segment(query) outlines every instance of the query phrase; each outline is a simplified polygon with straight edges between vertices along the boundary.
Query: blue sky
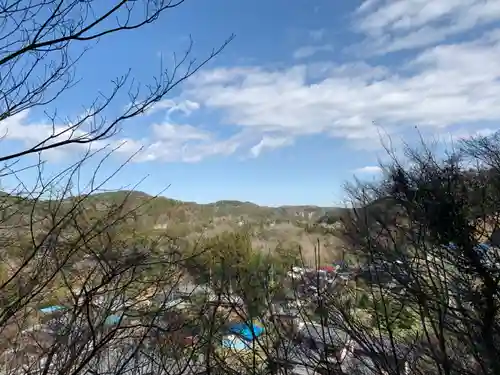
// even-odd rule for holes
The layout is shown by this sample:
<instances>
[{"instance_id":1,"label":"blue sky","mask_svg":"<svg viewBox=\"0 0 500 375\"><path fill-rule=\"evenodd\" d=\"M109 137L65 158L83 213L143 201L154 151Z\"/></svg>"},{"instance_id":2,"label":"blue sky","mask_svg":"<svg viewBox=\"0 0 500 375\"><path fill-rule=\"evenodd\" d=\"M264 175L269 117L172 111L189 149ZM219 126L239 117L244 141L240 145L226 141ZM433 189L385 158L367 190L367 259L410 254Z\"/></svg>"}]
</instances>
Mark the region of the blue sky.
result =
<instances>
[{"instance_id":1,"label":"blue sky","mask_svg":"<svg viewBox=\"0 0 500 375\"><path fill-rule=\"evenodd\" d=\"M123 145L102 164L98 174L101 181L133 154L131 161L104 186L109 189L134 186L139 182L138 189L154 194L169 186L164 195L182 200L208 202L224 199L236 199L269 205L300 204L335 205L343 199L342 184L354 176L370 179L377 175L377 161L384 158L383 143L390 143L398 153L403 141L413 144L420 138L415 127L426 140L448 142L475 134L489 134L497 130L500 111L500 2L480 0L370 0L364 1L304 0L242 1L226 0L204 1L187 0L181 6L164 14L157 22L140 30L103 38L80 60L76 73L81 82L49 106L24 112L0 124L7 135L2 142L2 154L37 141L47 130L48 121L43 112L57 110L59 117L78 117L100 91L109 92L114 78L130 70L135 82L150 83L161 67L172 65L174 52L179 56L188 47L190 35L194 43L192 55L200 61L232 34L236 37L218 56L195 75L174 90L146 114L121 124L121 131L106 143L110 148ZM69 147L42 155L46 161L45 172L50 176L81 156L81 149ZM124 90L106 111L110 117L119 113L130 102ZM103 152L88 162L81 174L80 183L88 181ZM32 181L34 174L31 169L20 176L25 181ZM31 163L23 159L19 165Z\"/></svg>"}]
</instances>

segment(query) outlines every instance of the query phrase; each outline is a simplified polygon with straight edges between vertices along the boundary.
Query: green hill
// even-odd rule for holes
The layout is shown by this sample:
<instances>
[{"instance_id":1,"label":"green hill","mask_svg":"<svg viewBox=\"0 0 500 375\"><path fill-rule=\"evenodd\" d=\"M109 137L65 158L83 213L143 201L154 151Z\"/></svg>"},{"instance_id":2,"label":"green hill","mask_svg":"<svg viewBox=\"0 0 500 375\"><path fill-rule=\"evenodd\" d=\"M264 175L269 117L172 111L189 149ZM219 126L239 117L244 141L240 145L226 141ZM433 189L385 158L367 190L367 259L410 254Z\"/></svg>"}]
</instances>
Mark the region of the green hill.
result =
<instances>
[{"instance_id":1,"label":"green hill","mask_svg":"<svg viewBox=\"0 0 500 375\"><path fill-rule=\"evenodd\" d=\"M66 199L62 202L47 199L37 200L17 197L6 194L0 195L0 203L6 208L3 213L9 212L2 222L2 226L28 227L32 216L41 224L49 214L57 211L59 216L72 209L78 201L80 209L88 220L105 215L111 210L128 214L126 224L135 230L152 235L162 233L175 237L186 238L191 240L198 239L200 235L210 237L225 231L248 230L252 235L254 247L272 251L277 245L299 246L303 249L304 255L313 258L314 248L319 239L322 244L324 253L329 257L338 250L338 241L329 234L303 231L306 226L313 224L326 215L339 216L345 209L329 207L307 206L286 206L276 207L260 206L254 203L231 200L224 200L207 204L200 204L175 200L160 196L154 197L140 191L115 191L95 194L87 197L77 196Z\"/></svg>"}]
</instances>

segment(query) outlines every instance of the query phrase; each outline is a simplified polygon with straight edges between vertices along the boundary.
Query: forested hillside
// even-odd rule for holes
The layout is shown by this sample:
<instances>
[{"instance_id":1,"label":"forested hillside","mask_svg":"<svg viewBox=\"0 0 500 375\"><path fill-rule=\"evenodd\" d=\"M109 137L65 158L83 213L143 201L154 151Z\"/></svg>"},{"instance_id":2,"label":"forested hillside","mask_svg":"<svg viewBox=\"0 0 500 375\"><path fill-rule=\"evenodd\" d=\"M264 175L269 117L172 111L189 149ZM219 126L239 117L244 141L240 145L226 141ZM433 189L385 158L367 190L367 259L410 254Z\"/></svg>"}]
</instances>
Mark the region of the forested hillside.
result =
<instances>
[{"instance_id":1,"label":"forested hillside","mask_svg":"<svg viewBox=\"0 0 500 375\"><path fill-rule=\"evenodd\" d=\"M0 195L0 202L4 208L3 230L16 230L20 233L28 228L33 218L35 227L41 227L50 215L56 213L61 216L69 210L75 211L75 204L81 217L92 220L108 214L111 209L127 212L125 220L121 225L144 235L160 235L196 242L202 237L209 238L228 231L249 232L254 247L271 252L278 246L290 248L300 248L307 260L314 260L314 252L319 240L323 257L327 260L338 256L342 250L340 241L333 235L324 231L305 231L304 229L314 224L326 214L335 215L346 210L339 208L311 206L290 206L272 207L260 206L249 202L229 201L220 201L208 204L200 204L175 200L160 196L153 196L137 191L117 191L115 192L98 193L87 196L39 198L14 196L7 194Z\"/></svg>"}]
</instances>

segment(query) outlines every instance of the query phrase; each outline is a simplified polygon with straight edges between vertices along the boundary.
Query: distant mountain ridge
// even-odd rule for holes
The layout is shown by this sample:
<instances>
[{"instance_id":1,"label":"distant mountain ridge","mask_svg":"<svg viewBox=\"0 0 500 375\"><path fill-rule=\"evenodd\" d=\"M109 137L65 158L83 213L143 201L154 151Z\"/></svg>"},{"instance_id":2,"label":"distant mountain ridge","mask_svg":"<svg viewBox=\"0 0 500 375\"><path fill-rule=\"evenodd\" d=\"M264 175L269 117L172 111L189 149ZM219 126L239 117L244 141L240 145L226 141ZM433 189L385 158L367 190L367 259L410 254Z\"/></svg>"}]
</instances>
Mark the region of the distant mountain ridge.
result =
<instances>
[{"instance_id":1,"label":"distant mountain ridge","mask_svg":"<svg viewBox=\"0 0 500 375\"><path fill-rule=\"evenodd\" d=\"M221 200L210 203L199 203L191 201L181 201L162 196L152 196L146 193L138 191L127 191L122 190L114 192L100 193L92 195L92 199L98 199L116 201L120 199L128 199L133 201L149 199L161 204L167 203L176 206L182 206L193 209L199 208L207 213L212 209L214 216L233 215L249 215L256 214L259 216L281 217L300 218L307 220L316 220L328 213L344 209L333 207L323 207L312 205L286 205L274 207L261 205L248 201L228 200Z\"/></svg>"},{"instance_id":2,"label":"distant mountain ridge","mask_svg":"<svg viewBox=\"0 0 500 375\"><path fill-rule=\"evenodd\" d=\"M78 201L85 213L85 220L90 221L97 217L105 218L108 212L117 212L117 207L125 219L122 225L123 233L130 231L144 235L165 234L173 238L197 241L202 236L207 237L216 236L224 232L243 229L251 234L253 246L257 249L272 250L279 246L300 246L306 258L314 259L315 247L319 240L322 244L321 250L326 258L334 255L340 247L340 242L330 234L304 230L319 222L322 217L341 217L347 209L332 207L322 207L311 205L289 205L277 207L261 206L254 203L234 200L221 200L213 203L201 204L176 200L161 196L155 197L140 191L118 190L120 191L101 192L87 196L76 196L65 198L61 204L55 204L49 200L36 200L0 193L0 205L4 218L1 225L4 231L12 230L29 232L29 228L32 217L36 218L38 223L42 223L54 209L58 210L58 216L72 209Z\"/></svg>"},{"instance_id":3,"label":"distant mountain ridge","mask_svg":"<svg viewBox=\"0 0 500 375\"><path fill-rule=\"evenodd\" d=\"M158 208L158 210L154 209L159 215L162 208L168 211L172 209L179 209L183 208L189 211L200 211L204 216L212 214L213 217L228 216L254 216L271 219L285 218L312 221L316 221L326 215L344 211L344 209L335 207L322 207L314 205L286 205L274 207L261 205L248 201L228 200L221 200L210 203L198 203L190 201L182 201L162 196L154 196L140 191L119 190L115 191L94 193L84 199L97 204L122 204L123 201L127 207L140 206L142 205L146 208ZM0 199L8 200L10 201L21 197L0 191ZM65 199L68 204L84 196L77 196ZM22 200L29 204L30 199L23 196ZM42 204L49 199L40 199L38 204Z\"/></svg>"}]
</instances>

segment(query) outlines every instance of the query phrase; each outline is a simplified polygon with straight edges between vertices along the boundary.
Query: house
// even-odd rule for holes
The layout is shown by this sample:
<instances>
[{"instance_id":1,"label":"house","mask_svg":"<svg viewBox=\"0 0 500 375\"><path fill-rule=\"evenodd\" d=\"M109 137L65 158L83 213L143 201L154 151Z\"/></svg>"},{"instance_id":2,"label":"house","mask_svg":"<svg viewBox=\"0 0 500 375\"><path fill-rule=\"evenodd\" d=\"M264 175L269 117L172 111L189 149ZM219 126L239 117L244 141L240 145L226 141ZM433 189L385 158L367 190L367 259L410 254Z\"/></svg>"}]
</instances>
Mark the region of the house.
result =
<instances>
[{"instance_id":1,"label":"house","mask_svg":"<svg viewBox=\"0 0 500 375\"><path fill-rule=\"evenodd\" d=\"M189 303L184 299L182 298L176 298L178 299L169 300L162 303L162 309L168 310L169 309L181 309L179 310L185 309L189 307Z\"/></svg>"},{"instance_id":2,"label":"house","mask_svg":"<svg viewBox=\"0 0 500 375\"><path fill-rule=\"evenodd\" d=\"M131 299L126 298L125 295L120 295L109 293L103 291L96 294L92 302L93 305L101 309L106 309L107 311L114 312L122 310L129 308L134 305L135 301Z\"/></svg>"},{"instance_id":3,"label":"house","mask_svg":"<svg viewBox=\"0 0 500 375\"><path fill-rule=\"evenodd\" d=\"M347 281L353 278L353 272L349 271L339 271L341 272L337 272L336 277L344 281Z\"/></svg>"},{"instance_id":4,"label":"house","mask_svg":"<svg viewBox=\"0 0 500 375\"><path fill-rule=\"evenodd\" d=\"M347 353L346 349L351 343L351 339L348 334L341 329L308 322L300 322L298 329L298 335L301 341L308 347L320 353L326 353L327 357L332 356L338 359L343 359Z\"/></svg>"},{"instance_id":5,"label":"house","mask_svg":"<svg viewBox=\"0 0 500 375\"><path fill-rule=\"evenodd\" d=\"M287 272L287 275L289 278L297 280L302 279L303 275L303 274L298 272L294 272L293 270Z\"/></svg>"},{"instance_id":6,"label":"house","mask_svg":"<svg viewBox=\"0 0 500 375\"><path fill-rule=\"evenodd\" d=\"M317 350L312 349L303 344L288 340L282 340L274 346L273 354L268 359L268 367L273 373L287 375L293 374L298 375L339 374L339 360L334 357L326 358Z\"/></svg>"},{"instance_id":7,"label":"house","mask_svg":"<svg viewBox=\"0 0 500 375\"><path fill-rule=\"evenodd\" d=\"M165 311L162 315L156 326L151 330L150 334L153 344L161 342L178 347L176 348L190 346L196 343L203 329L197 323L197 322L180 312L172 311Z\"/></svg>"},{"instance_id":8,"label":"house","mask_svg":"<svg viewBox=\"0 0 500 375\"><path fill-rule=\"evenodd\" d=\"M338 260L332 263L335 268L337 273L340 272L345 272L349 270L349 266L348 263L343 260Z\"/></svg>"},{"instance_id":9,"label":"house","mask_svg":"<svg viewBox=\"0 0 500 375\"><path fill-rule=\"evenodd\" d=\"M301 267L295 266L293 266L291 270L292 272L303 275L305 273L305 269Z\"/></svg>"},{"instance_id":10,"label":"house","mask_svg":"<svg viewBox=\"0 0 500 375\"><path fill-rule=\"evenodd\" d=\"M213 293L212 289L206 285L198 285L188 281L186 282L180 283L173 289L172 293L176 295L178 299L179 298L189 298L194 295L200 295Z\"/></svg>"},{"instance_id":11,"label":"house","mask_svg":"<svg viewBox=\"0 0 500 375\"><path fill-rule=\"evenodd\" d=\"M238 296L231 294L227 295L227 294L218 295L214 294L211 294L208 299L208 303L212 304L216 304L220 306L227 307L238 307L242 308L244 306L244 302L242 298Z\"/></svg>"},{"instance_id":12,"label":"house","mask_svg":"<svg viewBox=\"0 0 500 375\"><path fill-rule=\"evenodd\" d=\"M396 373L404 375L410 374L411 365L417 358L418 354L413 346L398 342L392 342L387 338L372 337L365 339L363 343L356 343L352 342L348 349L348 352L342 363L342 370L346 373L352 373L356 371L359 373L369 375L377 375L384 371L387 373Z\"/></svg>"},{"instance_id":13,"label":"house","mask_svg":"<svg viewBox=\"0 0 500 375\"><path fill-rule=\"evenodd\" d=\"M279 374L313 375L322 374L347 374L370 375L380 375L385 373L406 375L410 374L411 363L416 357L415 353L407 347L400 345L395 346L397 361L389 355L392 351L388 346L387 339L378 343L375 338L369 348L363 348L352 340L328 340L325 336L325 341L334 341L330 343L338 344L338 349L336 355L328 353L326 358L318 348L312 348L306 345L284 340L275 347L275 353L270 359L269 365ZM311 335L316 337L316 332Z\"/></svg>"},{"instance_id":14,"label":"house","mask_svg":"<svg viewBox=\"0 0 500 375\"><path fill-rule=\"evenodd\" d=\"M318 268L318 273L322 275L325 274L332 274L336 272L336 267L332 266L323 266Z\"/></svg>"},{"instance_id":15,"label":"house","mask_svg":"<svg viewBox=\"0 0 500 375\"><path fill-rule=\"evenodd\" d=\"M241 338L237 335L232 334L228 334L223 336L222 341L222 346L223 348L230 349L234 351L238 351L247 350L251 348L249 342Z\"/></svg>"},{"instance_id":16,"label":"house","mask_svg":"<svg viewBox=\"0 0 500 375\"><path fill-rule=\"evenodd\" d=\"M171 293L173 296L171 300L183 299L186 300L196 296L202 297L208 304L216 304L221 306L238 307L244 306L244 302L242 298L233 294L215 292L212 288L207 285L198 285L191 282L186 282L178 285Z\"/></svg>"},{"instance_id":17,"label":"house","mask_svg":"<svg viewBox=\"0 0 500 375\"><path fill-rule=\"evenodd\" d=\"M270 307L272 317L273 316L280 316L292 318L296 318L300 316L300 314L299 310L290 306L286 303L275 303L270 305L271 309Z\"/></svg>"},{"instance_id":18,"label":"house","mask_svg":"<svg viewBox=\"0 0 500 375\"><path fill-rule=\"evenodd\" d=\"M298 309L289 307L285 304L272 304L270 309L270 313L269 320L277 327L278 327L285 332L287 332L292 335L297 331L300 320L301 322L300 312Z\"/></svg>"},{"instance_id":19,"label":"house","mask_svg":"<svg viewBox=\"0 0 500 375\"><path fill-rule=\"evenodd\" d=\"M252 341L257 338L263 334L265 330L261 325L256 323L249 324L242 322L237 323L233 323L229 325L228 329L230 333L242 338L247 341Z\"/></svg>"},{"instance_id":20,"label":"house","mask_svg":"<svg viewBox=\"0 0 500 375\"><path fill-rule=\"evenodd\" d=\"M368 283L368 284L383 285L390 283L394 280L393 273L385 265L381 264L370 264L369 266L365 267L357 274L356 279L361 279Z\"/></svg>"}]
</instances>

